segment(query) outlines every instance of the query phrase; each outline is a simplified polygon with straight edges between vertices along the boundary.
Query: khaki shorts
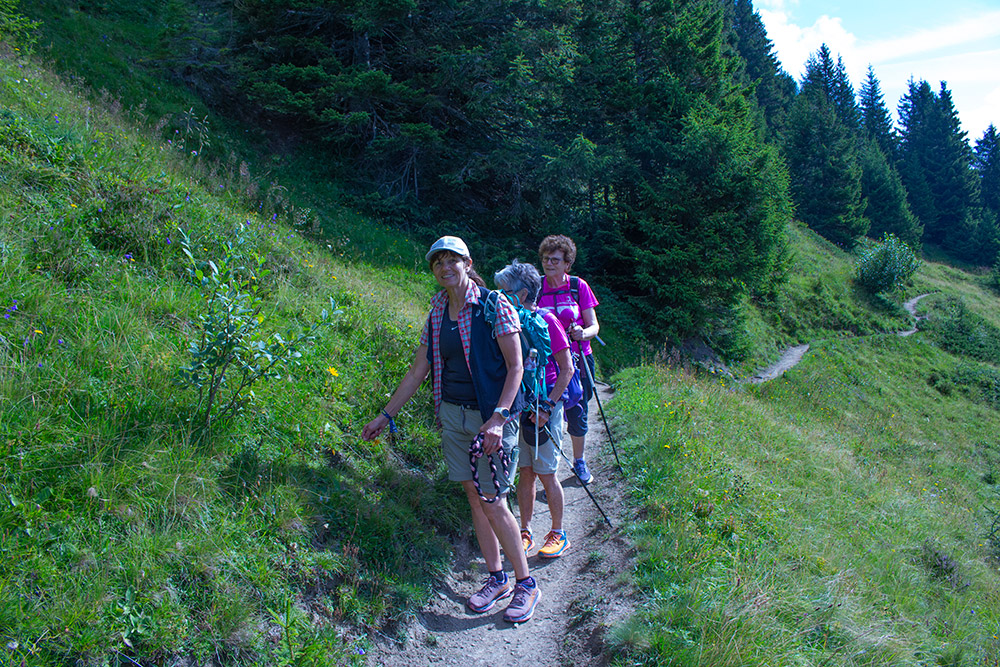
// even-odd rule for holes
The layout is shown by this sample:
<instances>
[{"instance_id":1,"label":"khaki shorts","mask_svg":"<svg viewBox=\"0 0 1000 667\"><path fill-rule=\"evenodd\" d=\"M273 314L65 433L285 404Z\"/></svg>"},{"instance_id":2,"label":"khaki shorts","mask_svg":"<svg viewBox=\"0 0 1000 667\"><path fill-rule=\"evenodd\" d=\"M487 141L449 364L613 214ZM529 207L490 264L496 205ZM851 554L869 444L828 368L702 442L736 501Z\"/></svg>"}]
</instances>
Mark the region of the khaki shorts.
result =
<instances>
[{"instance_id":1,"label":"khaki shorts","mask_svg":"<svg viewBox=\"0 0 1000 667\"><path fill-rule=\"evenodd\" d=\"M546 425L551 436L537 448L529 445L523 438L519 439L522 454L519 458L519 467L524 468L531 468L535 474L547 475L557 473L560 455L556 445L561 446L563 433L563 402L559 401L552 410L550 418Z\"/></svg>"},{"instance_id":2,"label":"khaki shorts","mask_svg":"<svg viewBox=\"0 0 1000 667\"><path fill-rule=\"evenodd\" d=\"M473 480L469 459L469 447L484 422L478 408L467 408L442 401L439 411L439 416L442 426L442 448L450 480L460 482ZM481 489L484 495L503 494L511 490L518 459L518 420L513 419L505 423L502 440L502 445L510 463L506 469L502 466L498 454L491 455L497 469L497 481L501 488L497 491L487 457L480 457L477 461L478 476Z\"/></svg>"}]
</instances>

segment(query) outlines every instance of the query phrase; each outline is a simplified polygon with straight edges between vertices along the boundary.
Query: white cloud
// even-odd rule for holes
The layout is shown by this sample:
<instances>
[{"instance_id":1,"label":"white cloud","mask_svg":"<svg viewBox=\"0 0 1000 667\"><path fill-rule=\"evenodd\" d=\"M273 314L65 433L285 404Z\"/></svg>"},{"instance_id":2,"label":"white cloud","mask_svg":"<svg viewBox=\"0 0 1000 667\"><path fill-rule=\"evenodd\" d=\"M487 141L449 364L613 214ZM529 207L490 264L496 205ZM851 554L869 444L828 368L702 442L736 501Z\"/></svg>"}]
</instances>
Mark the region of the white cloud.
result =
<instances>
[{"instance_id":1,"label":"white cloud","mask_svg":"<svg viewBox=\"0 0 1000 667\"><path fill-rule=\"evenodd\" d=\"M980 136L990 123L1000 124L1000 85L1000 51L995 38L1000 36L1000 11L994 10L929 29L920 30L875 41L861 41L843 25L842 19L825 15L819 17L812 25L803 27L794 23L784 0L770 0L762 3L768 7L758 10L783 68L797 79L801 79L807 59L825 43L835 57L841 56L856 89L863 83L870 63L880 82L888 108L894 111L911 78L927 80L936 91L941 81L945 81L960 115L963 127L973 141Z\"/></svg>"},{"instance_id":2,"label":"white cloud","mask_svg":"<svg viewBox=\"0 0 1000 667\"><path fill-rule=\"evenodd\" d=\"M961 46L965 51L980 41L1000 36L1000 11L993 11L983 15L927 30L921 30L911 34L870 43L860 47L860 54L873 64L892 62L900 58L907 58L921 54L933 54Z\"/></svg>"},{"instance_id":3,"label":"white cloud","mask_svg":"<svg viewBox=\"0 0 1000 667\"><path fill-rule=\"evenodd\" d=\"M775 44L775 49L784 69L798 80L804 72L806 60L817 52L822 44L826 44L834 55L853 52L856 48L857 38L844 28L841 19L822 15L812 26L802 27L791 22L788 13L781 11L762 10L760 12L770 39Z\"/></svg>"}]
</instances>

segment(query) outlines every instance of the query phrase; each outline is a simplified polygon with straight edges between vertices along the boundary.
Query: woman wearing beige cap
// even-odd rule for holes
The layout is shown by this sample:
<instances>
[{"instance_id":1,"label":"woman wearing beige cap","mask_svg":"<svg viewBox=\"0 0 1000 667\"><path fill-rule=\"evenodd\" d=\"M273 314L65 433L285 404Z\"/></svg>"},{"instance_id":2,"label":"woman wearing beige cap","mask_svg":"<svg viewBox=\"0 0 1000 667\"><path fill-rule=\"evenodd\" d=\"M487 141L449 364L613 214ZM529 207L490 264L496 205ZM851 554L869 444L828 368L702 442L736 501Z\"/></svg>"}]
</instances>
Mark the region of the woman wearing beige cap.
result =
<instances>
[{"instance_id":1,"label":"woman wearing beige cap","mask_svg":"<svg viewBox=\"0 0 1000 667\"><path fill-rule=\"evenodd\" d=\"M443 290L432 298L431 307L412 364L380 415L364 426L362 437L367 440L375 439L416 391L428 374L432 377L436 420L442 431L442 449L451 480L461 482L470 505L477 539L490 574L482 588L468 599L468 607L479 614L491 610L498 601L513 595L504 615L505 620L516 623L530 619L541 593L530 575L516 520L504 501L517 466L518 418L524 403L520 388L522 365L518 315L505 298L495 299L496 313L491 327L484 312L489 292L474 270L467 245L459 237L447 236L438 239L425 255L433 275ZM480 436L484 455L478 459L478 475L485 500L476 488L469 460L470 444ZM512 563L516 582L511 582L503 569L500 547ZM496 486L488 462L491 457L496 465ZM505 463L498 454L502 448L507 457Z\"/></svg>"}]
</instances>

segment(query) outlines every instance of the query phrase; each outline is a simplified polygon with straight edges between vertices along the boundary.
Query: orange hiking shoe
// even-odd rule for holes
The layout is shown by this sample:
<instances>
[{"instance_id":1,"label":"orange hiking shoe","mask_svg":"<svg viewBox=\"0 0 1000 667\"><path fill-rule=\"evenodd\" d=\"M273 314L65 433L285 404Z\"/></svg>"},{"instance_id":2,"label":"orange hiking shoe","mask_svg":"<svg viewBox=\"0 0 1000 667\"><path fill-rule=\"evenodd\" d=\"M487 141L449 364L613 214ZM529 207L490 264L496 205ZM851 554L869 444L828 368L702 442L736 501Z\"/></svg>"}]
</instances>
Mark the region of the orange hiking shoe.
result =
<instances>
[{"instance_id":1,"label":"orange hiking shoe","mask_svg":"<svg viewBox=\"0 0 1000 667\"><path fill-rule=\"evenodd\" d=\"M543 558L555 558L561 556L570 545L568 538L563 530L552 530L546 536L544 544L539 550L538 555Z\"/></svg>"},{"instance_id":2,"label":"orange hiking shoe","mask_svg":"<svg viewBox=\"0 0 1000 667\"><path fill-rule=\"evenodd\" d=\"M533 537L531 531L522 529L520 534L521 534L522 543L523 549L526 555L529 551L534 545Z\"/></svg>"}]
</instances>

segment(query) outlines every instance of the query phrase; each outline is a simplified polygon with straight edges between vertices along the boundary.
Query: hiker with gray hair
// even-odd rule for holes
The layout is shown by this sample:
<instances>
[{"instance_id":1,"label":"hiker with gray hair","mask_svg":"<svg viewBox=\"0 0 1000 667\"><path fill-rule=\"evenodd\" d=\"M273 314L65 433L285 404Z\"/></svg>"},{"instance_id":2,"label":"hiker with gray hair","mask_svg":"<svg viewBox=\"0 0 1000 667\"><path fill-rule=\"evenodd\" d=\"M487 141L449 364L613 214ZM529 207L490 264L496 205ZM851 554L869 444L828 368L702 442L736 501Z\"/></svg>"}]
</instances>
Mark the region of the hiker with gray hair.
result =
<instances>
[{"instance_id":1,"label":"hiker with gray hair","mask_svg":"<svg viewBox=\"0 0 1000 667\"><path fill-rule=\"evenodd\" d=\"M450 480L460 482L470 506L476 536L489 574L481 589L469 597L468 606L475 613L489 612L499 600L513 596L504 613L504 620L516 623L530 619L541 595L518 539L518 524L504 499L511 486L518 457L518 419L524 403L521 382L523 371L518 314L506 299L487 290L481 278L475 273L467 245L459 237L447 236L438 239L425 254L429 267L442 290L435 295L411 366L383 410L363 428L362 439L373 440L387 427L394 430L394 419L429 374L432 379L436 421L442 432L442 450ZM500 546L513 567L515 582L509 579L503 568ZM491 298L496 304L495 319L488 323L485 310ZM474 478L470 460L474 453L484 454L476 460L477 474ZM483 496L476 487L476 477L482 477Z\"/></svg>"},{"instance_id":2,"label":"hiker with gray hair","mask_svg":"<svg viewBox=\"0 0 1000 667\"><path fill-rule=\"evenodd\" d=\"M522 419L519 476L517 486L517 497L520 514L522 546L526 555L533 547L534 543L531 527L537 479L542 482L551 517L551 527L538 552L540 558L555 558L561 556L570 545L563 526L564 506L563 489L557 477L562 442L564 394L574 374L569 338L557 317L550 313L540 313L547 326L552 351L545 369L545 386L536 388L537 396L529 398L527 420ZM515 261L495 274L494 281L511 299L533 312L537 312L537 300L541 287L541 276L533 265Z\"/></svg>"}]
</instances>

